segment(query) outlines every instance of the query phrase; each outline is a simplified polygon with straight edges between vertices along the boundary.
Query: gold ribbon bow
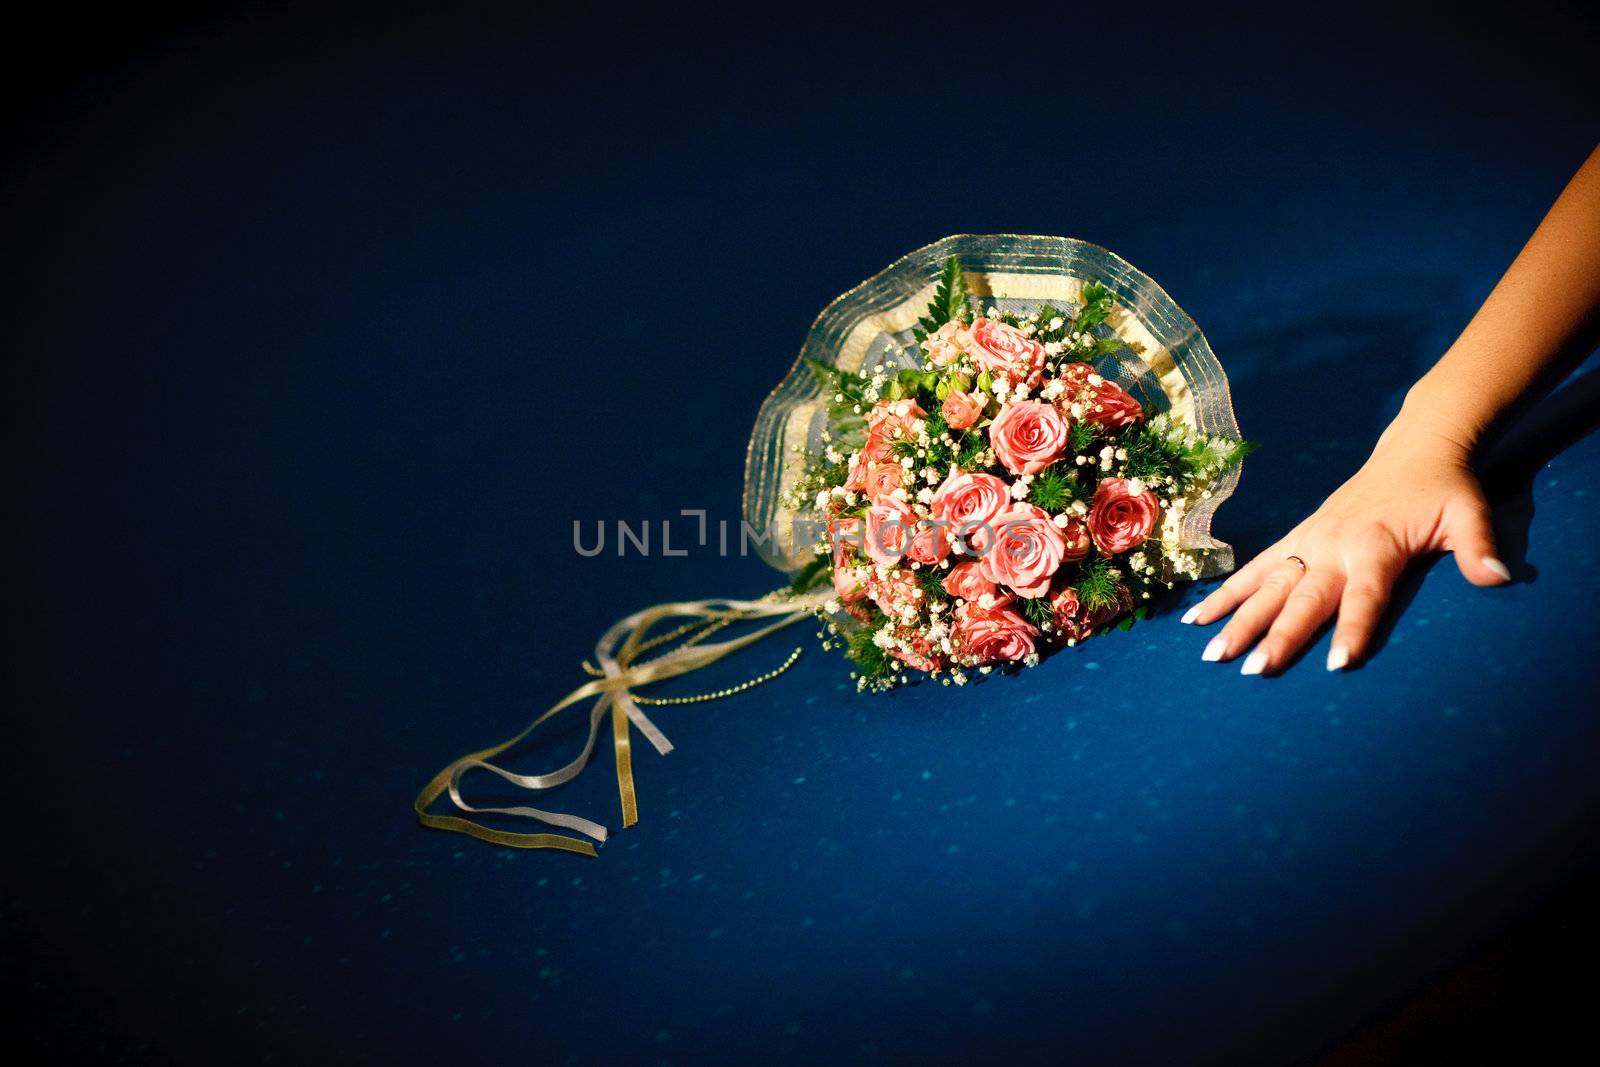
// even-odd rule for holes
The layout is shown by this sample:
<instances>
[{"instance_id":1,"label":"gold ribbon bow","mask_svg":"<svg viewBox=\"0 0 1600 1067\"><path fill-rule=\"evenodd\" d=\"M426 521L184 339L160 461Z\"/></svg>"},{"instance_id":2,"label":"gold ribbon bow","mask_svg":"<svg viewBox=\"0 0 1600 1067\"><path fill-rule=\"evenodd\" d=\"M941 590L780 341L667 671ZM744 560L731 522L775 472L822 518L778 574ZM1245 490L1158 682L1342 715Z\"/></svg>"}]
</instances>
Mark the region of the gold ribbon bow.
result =
<instances>
[{"instance_id":1,"label":"gold ribbon bow","mask_svg":"<svg viewBox=\"0 0 1600 1067\"><path fill-rule=\"evenodd\" d=\"M665 603L636 612L611 626L596 645L596 678L572 691L509 740L455 759L431 779L414 800L414 811L424 827L463 833L483 841L514 848L556 848L597 857L593 843L552 833L516 833L494 829L459 815L432 814L427 811L446 791L455 807L464 813L518 816L576 831L603 843L607 837L606 827L581 817L526 807L473 807L462 798L460 786L463 775L473 769L491 772L514 786L534 791L552 788L575 778L591 760L603 719L610 710L624 829L638 822L631 756L630 729L635 727L665 756L674 747L640 708L630 689L692 672L813 614L829 593L797 598L782 590L758 600L710 600ZM565 766L543 775L518 775L488 761L520 743L555 713L591 696L597 697L590 713L589 734L581 753ZM774 622L739 637L713 643L701 639L731 622L777 616ZM692 631L700 631L680 646L651 660L638 662L639 654ZM698 620L654 638L645 636L653 625L673 616Z\"/></svg>"}]
</instances>

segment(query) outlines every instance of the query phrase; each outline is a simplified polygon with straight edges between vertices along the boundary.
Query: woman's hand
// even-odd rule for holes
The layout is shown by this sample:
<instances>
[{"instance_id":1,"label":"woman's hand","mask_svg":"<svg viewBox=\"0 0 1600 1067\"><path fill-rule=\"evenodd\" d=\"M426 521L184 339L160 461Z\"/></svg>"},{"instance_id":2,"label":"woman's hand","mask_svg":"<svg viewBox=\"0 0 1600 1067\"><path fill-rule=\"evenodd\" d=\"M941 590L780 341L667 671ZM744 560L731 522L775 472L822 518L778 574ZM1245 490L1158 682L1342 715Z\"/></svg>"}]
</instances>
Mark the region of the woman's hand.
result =
<instances>
[{"instance_id":1,"label":"woman's hand","mask_svg":"<svg viewBox=\"0 0 1600 1067\"><path fill-rule=\"evenodd\" d=\"M1338 617L1326 668L1336 671L1365 656L1395 580L1412 557L1436 551L1451 551L1464 577L1477 586L1503 585L1511 575L1497 556L1488 508L1470 464L1471 443L1460 434L1402 412L1380 439L1370 459L1311 516L1237 572L1182 618L1185 623L1208 624L1232 612L1232 618L1204 649L1205 661L1230 660L1255 644L1240 673L1250 675L1281 670L1330 617Z\"/></svg>"},{"instance_id":2,"label":"woman's hand","mask_svg":"<svg viewBox=\"0 0 1600 1067\"><path fill-rule=\"evenodd\" d=\"M1440 360L1411 389L1401 413L1384 433L1367 463L1307 520L1233 576L1183 617L1185 622L1209 623L1233 612L1233 617L1204 651L1206 661L1232 659L1261 638L1242 666L1244 675L1281 669L1326 620L1339 616L1326 665L1334 671L1364 657L1395 580L1411 557L1435 551L1452 551L1465 578L1477 586L1510 582L1510 572L1497 557L1487 507L1469 461L1476 440L1513 405L1591 351L1600 321L1600 149L1596 149L1579 169L1462 334Z\"/></svg>"}]
</instances>

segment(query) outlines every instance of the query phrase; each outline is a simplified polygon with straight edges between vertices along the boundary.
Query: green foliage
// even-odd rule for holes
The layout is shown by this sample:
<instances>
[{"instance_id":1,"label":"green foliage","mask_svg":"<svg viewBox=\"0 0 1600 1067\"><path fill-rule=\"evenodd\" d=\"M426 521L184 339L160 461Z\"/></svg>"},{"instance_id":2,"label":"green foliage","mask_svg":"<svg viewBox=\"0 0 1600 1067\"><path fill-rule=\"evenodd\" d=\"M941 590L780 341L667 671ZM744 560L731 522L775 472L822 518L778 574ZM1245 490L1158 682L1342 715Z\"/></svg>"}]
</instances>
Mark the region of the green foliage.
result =
<instances>
[{"instance_id":1,"label":"green foliage","mask_svg":"<svg viewBox=\"0 0 1600 1067\"><path fill-rule=\"evenodd\" d=\"M952 255L947 261L926 316L919 319L913 333L919 341L924 340L952 319L969 322L973 315L969 302L969 292L959 258Z\"/></svg>"},{"instance_id":2,"label":"green foliage","mask_svg":"<svg viewBox=\"0 0 1600 1067\"><path fill-rule=\"evenodd\" d=\"M1036 328L1034 339L1042 344L1046 343L1064 341L1073 328L1071 316L1049 304L1045 304L1040 306L1035 314ZM1057 317L1063 319L1060 327L1052 328L1049 324Z\"/></svg>"},{"instance_id":3,"label":"green foliage","mask_svg":"<svg viewBox=\"0 0 1600 1067\"><path fill-rule=\"evenodd\" d=\"M1087 360L1096 360L1120 351L1127 347L1127 342L1120 337L1114 335L1110 337L1097 338L1092 347L1084 353L1083 358Z\"/></svg>"},{"instance_id":4,"label":"green foliage","mask_svg":"<svg viewBox=\"0 0 1600 1067\"><path fill-rule=\"evenodd\" d=\"M1083 332L1104 323L1115 306L1117 299L1116 294L1106 287L1098 283L1090 283L1083 288L1084 303L1075 317L1072 325L1075 331Z\"/></svg>"},{"instance_id":5,"label":"green foliage","mask_svg":"<svg viewBox=\"0 0 1600 1067\"><path fill-rule=\"evenodd\" d=\"M1190 477L1201 454L1201 449L1189 450L1182 445L1169 442L1165 435L1155 434L1142 425L1128 430L1119 442L1128 454L1124 465L1128 476L1151 482L1170 477L1183 481Z\"/></svg>"},{"instance_id":6,"label":"green foliage","mask_svg":"<svg viewBox=\"0 0 1600 1067\"><path fill-rule=\"evenodd\" d=\"M854 409L859 405L864 411L867 406L863 398L866 382L857 375L846 373L819 361L807 358L805 362L826 396L829 414L829 428L844 443L858 442L864 438L865 418Z\"/></svg>"},{"instance_id":7,"label":"green foliage","mask_svg":"<svg viewBox=\"0 0 1600 1067\"><path fill-rule=\"evenodd\" d=\"M846 656L855 663L860 674L869 679L878 678L894 672L896 661L883 649L873 643L873 636L886 620L881 612L875 611L863 628L849 632L845 638L847 647Z\"/></svg>"},{"instance_id":8,"label":"green foliage","mask_svg":"<svg viewBox=\"0 0 1600 1067\"><path fill-rule=\"evenodd\" d=\"M1081 604L1088 610L1097 610L1113 606L1117 601L1118 578L1113 574L1111 560L1095 554L1080 565L1080 571L1074 586Z\"/></svg>"},{"instance_id":9,"label":"green foliage","mask_svg":"<svg viewBox=\"0 0 1600 1067\"><path fill-rule=\"evenodd\" d=\"M793 577L789 587L792 594L799 595L806 593L828 582L831 576L831 556L820 555L805 564Z\"/></svg>"},{"instance_id":10,"label":"green foliage","mask_svg":"<svg viewBox=\"0 0 1600 1067\"><path fill-rule=\"evenodd\" d=\"M966 392L972 388L972 380L967 374L954 374L947 377L941 377L935 387L934 394L937 401L941 403L954 391Z\"/></svg>"},{"instance_id":11,"label":"green foliage","mask_svg":"<svg viewBox=\"0 0 1600 1067\"><path fill-rule=\"evenodd\" d=\"M1240 440L1234 443L1234 448L1222 465L1221 470L1225 471L1240 462L1246 456L1257 450L1260 446L1259 442L1244 440Z\"/></svg>"},{"instance_id":12,"label":"green foliage","mask_svg":"<svg viewBox=\"0 0 1600 1067\"><path fill-rule=\"evenodd\" d=\"M1176 479L1180 484L1190 481L1209 467L1213 476L1229 469L1257 447L1253 442L1232 442L1219 447L1204 438L1188 445L1180 439L1176 441L1144 424L1125 430L1118 444L1126 450L1128 458L1124 463L1128 476L1151 482L1166 478Z\"/></svg>"},{"instance_id":13,"label":"green foliage","mask_svg":"<svg viewBox=\"0 0 1600 1067\"><path fill-rule=\"evenodd\" d=\"M1029 491L1028 501L1048 512L1059 513L1077 497L1077 473L1059 463L1038 473Z\"/></svg>"},{"instance_id":14,"label":"green foliage","mask_svg":"<svg viewBox=\"0 0 1600 1067\"><path fill-rule=\"evenodd\" d=\"M930 603L945 603L949 598L942 584L944 574L936 568L924 566L920 571L914 572L923 592L924 601Z\"/></svg>"},{"instance_id":15,"label":"green foliage","mask_svg":"<svg viewBox=\"0 0 1600 1067\"><path fill-rule=\"evenodd\" d=\"M1026 598L1019 600L1024 618L1035 626L1042 628L1046 625L1054 623L1055 614L1047 598Z\"/></svg>"},{"instance_id":16,"label":"green foliage","mask_svg":"<svg viewBox=\"0 0 1600 1067\"><path fill-rule=\"evenodd\" d=\"M937 439L949 430L949 426L941 412L936 411L925 418L925 433L931 438Z\"/></svg>"},{"instance_id":17,"label":"green foliage","mask_svg":"<svg viewBox=\"0 0 1600 1067\"><path fill-rule=\"evenodd\" d=\"M982 458L987 448L986 434L979 432L970 432L964 434L959 444L955 462L961 470L970 472L982 470L985 465Z\"/></svg>"},{"instance_id":18,"label":"green foliage","mask_svg":"<svg viewBox=\"0 0 1600 1067\"><path fill-rule=\"evenodd\" d=\"M1078 421L1072 424L1069 430L1068 450L1074 454L1087 452L1093 445L1100 433L1100 427L1092 422Z\"/></svg>"},{"instance_id":19,"label":"green foliage","mask_svg":"<svg viewBox=\"0 0 1600 1067\"><path fill-rule=\"evenodd\" d=\"M828 393L844 392L848 395L853 392L859 400L861 383L859 378L853 375L846 375L839 369L814 359L807 357L805 362L821 388Z\"/></svg>"}]
</instances>

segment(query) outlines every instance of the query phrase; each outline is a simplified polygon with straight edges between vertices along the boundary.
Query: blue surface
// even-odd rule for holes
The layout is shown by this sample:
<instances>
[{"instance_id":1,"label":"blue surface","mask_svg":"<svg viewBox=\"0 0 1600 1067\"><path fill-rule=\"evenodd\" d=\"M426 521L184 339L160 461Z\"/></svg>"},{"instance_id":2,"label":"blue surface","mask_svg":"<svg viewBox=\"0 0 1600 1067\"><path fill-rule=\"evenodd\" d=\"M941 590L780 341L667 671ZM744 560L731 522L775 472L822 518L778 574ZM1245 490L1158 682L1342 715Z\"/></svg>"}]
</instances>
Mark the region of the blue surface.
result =
<instances>
[{"instance_id":1,"label":"blue surface","mask_svg":"<svg viewBox=\"0 0 1600 1067\"><path fill-rule=\"evenodd\" d=\"M908 250L950 232L1068 233L1110 246L1156 278L1202 324L1231 376L1241 425L1261 446L1217 525L1247 556L1281 534L1358 464L1411 381L1459 330L1594 141L1593 25L1521 9L1515 31L1383 14L1308 25L1060 12L1043 26L1103 36L1109 73L1077 77L1049 52L1061 38L1007 18L993 45L955 50L931 23L536 23L485 12L331 16L296 9L202 22L54 99L11 139L1 211L12 401L7 427L13 716L4 750L13 803L1 908L8 1000L28 1013L23 1033L61 1056L170 1061L353 1059L572 1063L1286 1062L1327 1048L1533 909L1595 858L1596 507L1600 446L1584 420L1536 412L1498 494L1512 588L1471 589L1448 561L1413 573L1381 655L1346 676L1321 671L1327 636L1282 679L1249 679L1198 659L1203 636L1167 615L963 693L924 685L883 699L854 696L843 663L813 646L784 678L736 700L662 711L675 754L636 756L643 820L590 859L502 850L414 826L409 798L445 760L506 735L583 678L576 665L616 616L661 599L761 594L776 578L755 559L575 557L572 521L665 519L694 506L735 521L748 425L825 301ZM608 756L549 805L619 824ZM567 759L577 718L514 762L529 773ZM778 640L682 692L764 670L794 646Z\"/></svg>"}]
</instances>

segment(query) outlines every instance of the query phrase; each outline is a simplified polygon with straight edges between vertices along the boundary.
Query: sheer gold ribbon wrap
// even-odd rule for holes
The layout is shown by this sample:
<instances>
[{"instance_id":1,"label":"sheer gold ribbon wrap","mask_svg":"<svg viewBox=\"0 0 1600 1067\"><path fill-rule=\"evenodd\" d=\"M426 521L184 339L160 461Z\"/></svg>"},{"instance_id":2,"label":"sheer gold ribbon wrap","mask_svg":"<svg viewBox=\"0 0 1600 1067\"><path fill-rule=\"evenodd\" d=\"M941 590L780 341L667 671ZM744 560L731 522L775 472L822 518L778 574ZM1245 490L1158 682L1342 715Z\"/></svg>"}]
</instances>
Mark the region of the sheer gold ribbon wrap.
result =
<instances>
[{"instance_id":1,"label":"sheer gold ribbon wrap","mask_svg":"<svg viewBox=\"0 0 1600 1067\"><path fill-rule=\"evenodd\" d=\"M592 757L602 722L610 712L624 829L639 821L632 769L631 730L637 728L663 756L674 747L635 702L631 689L686 674L716 661L794 623L813 616L828 594L797 598L780 591L758 600L707 600L664 603L636 612L611 626L596 645L597 678L572 691L508 740L458 758L435 775L417 796L413 807L420 823L429 828L459 832L490 843L517 848L556 848L596 857L598 851L589 841L554 833L521 833L498 830L461 815L429 813L428 809L446 793L459 812L520 817L578 832L601 843L607 839L606 827L582 817L527 807L475 807L462 798L461 779L470 770L484 770L519 788L535 791L553 788L577 777ZM587 741L577 757L559 769L542 775L518 775L488 761L514 748L554 714L590 697L597 698L591 710ZM637 656L672 636L649 638L650 628L665 619L683 617L711 624L771 618L776 620L743 635L714 643L690 641L655 658L640 662ZM679 636L695 625L678 630Z\"/></svg>"}]
</instances>

